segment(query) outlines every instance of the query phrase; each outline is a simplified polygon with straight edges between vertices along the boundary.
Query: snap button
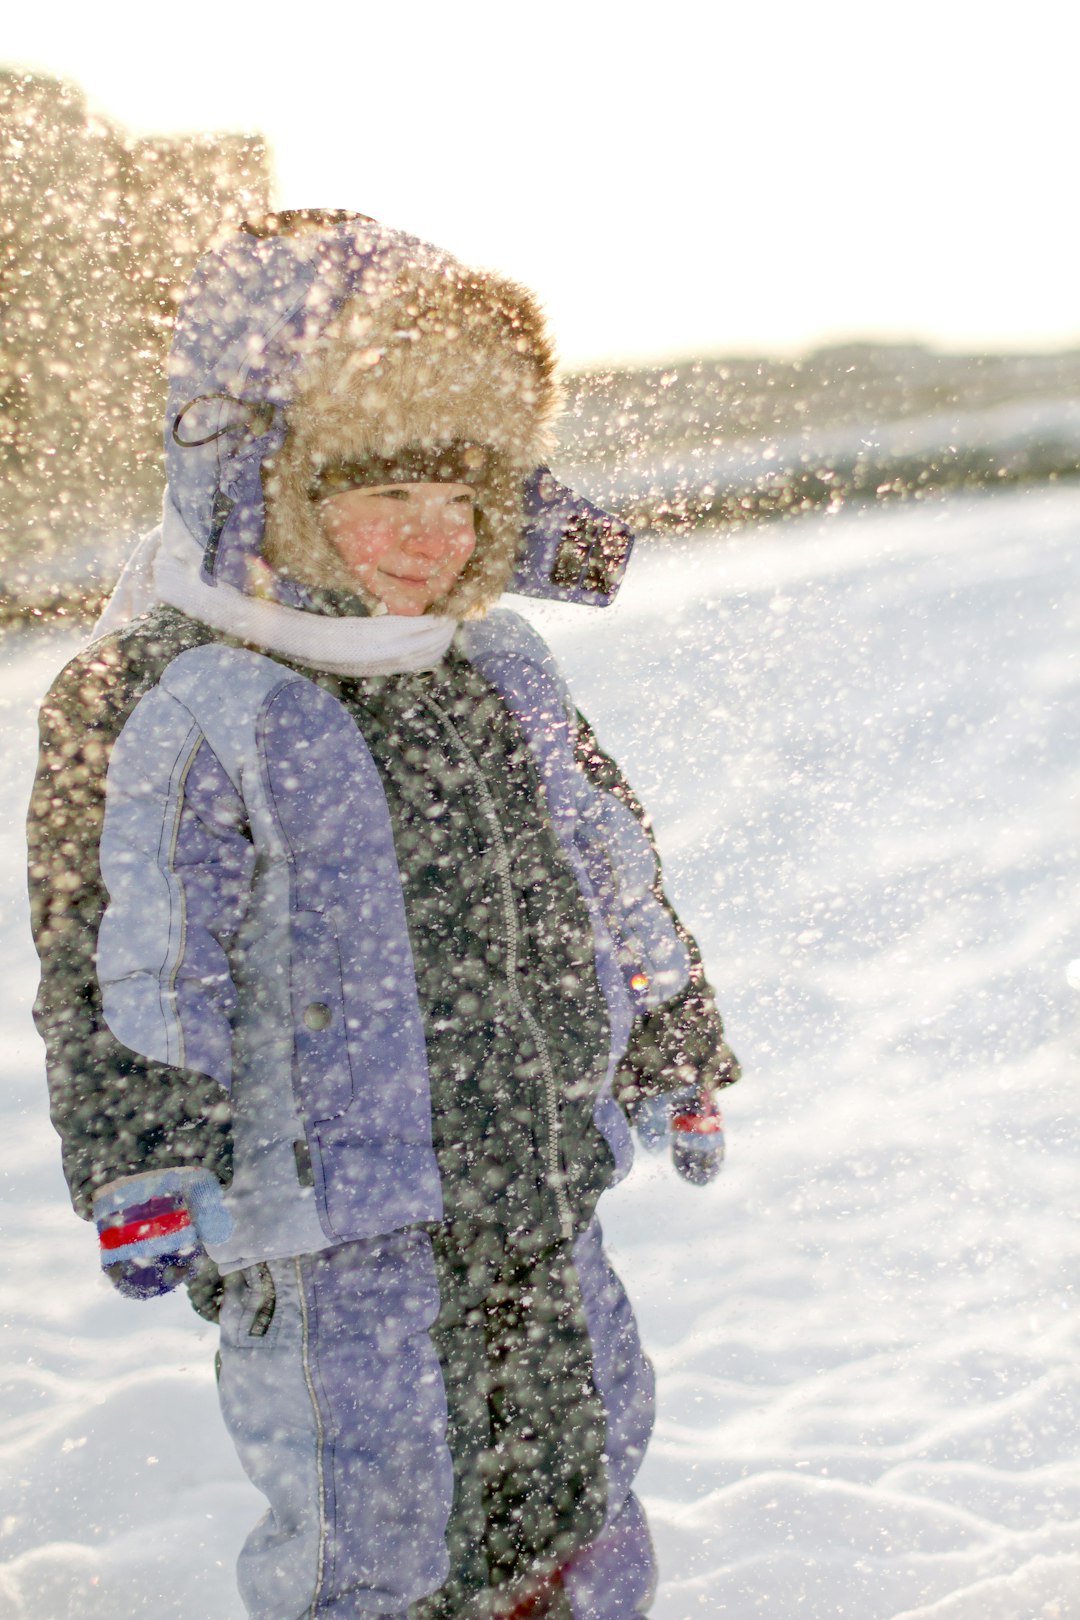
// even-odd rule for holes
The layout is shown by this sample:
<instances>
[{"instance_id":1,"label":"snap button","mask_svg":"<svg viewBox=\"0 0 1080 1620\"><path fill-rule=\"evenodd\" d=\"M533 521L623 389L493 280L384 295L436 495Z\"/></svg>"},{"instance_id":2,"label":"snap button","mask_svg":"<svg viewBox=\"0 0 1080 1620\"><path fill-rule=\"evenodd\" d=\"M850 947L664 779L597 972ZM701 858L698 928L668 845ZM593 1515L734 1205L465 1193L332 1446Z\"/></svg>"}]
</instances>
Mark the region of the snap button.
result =
<instances>
[{"instance_id":1,"label":"snap button","mask_svg":"<svg viewBox=\"0 0 1080 1620\"><path fill-rule=\"evenodd\" d=\"M316 1001L309 1004L305 1009L303 1015L303 1022L309 1031L318 1032L326 1029L332 1021L332 1013L330 1008L326 1003Z\"/></svg>"}]
</instances>

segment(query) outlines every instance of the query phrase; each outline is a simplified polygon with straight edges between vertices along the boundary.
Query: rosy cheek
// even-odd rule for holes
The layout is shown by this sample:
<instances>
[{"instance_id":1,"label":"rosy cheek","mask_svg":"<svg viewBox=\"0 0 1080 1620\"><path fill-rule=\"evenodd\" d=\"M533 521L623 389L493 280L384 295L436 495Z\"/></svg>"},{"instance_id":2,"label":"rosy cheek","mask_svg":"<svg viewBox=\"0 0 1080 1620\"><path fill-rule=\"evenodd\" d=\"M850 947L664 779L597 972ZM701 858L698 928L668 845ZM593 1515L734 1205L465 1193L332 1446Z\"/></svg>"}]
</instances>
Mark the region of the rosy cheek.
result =
<instances>
[{"instance_id":1,"label":"rosy cheek","mask_svg":"<svg viewBox=\"0 0 1080 1620\"><path fill-rule=\"evenodd\" d=\"M335 548L346 562L355 567L373 566L395 542L396 538L393 525L375 522L368 522L361 524L351 524L345 515L337 521L331 521L328 526L329 536Z\"/></svg>"}]
</instances>

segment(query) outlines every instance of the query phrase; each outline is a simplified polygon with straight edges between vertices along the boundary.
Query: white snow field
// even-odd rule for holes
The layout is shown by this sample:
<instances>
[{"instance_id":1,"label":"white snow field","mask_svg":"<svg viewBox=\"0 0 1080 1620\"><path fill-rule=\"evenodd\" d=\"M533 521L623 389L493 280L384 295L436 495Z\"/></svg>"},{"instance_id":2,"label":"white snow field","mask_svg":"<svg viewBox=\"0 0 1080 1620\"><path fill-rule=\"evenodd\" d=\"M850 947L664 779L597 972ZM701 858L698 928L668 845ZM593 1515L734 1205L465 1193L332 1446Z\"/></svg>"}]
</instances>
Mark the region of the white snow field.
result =
<instances>
[{"instance_id":1,"label":"white snow field","mask_svg":"<svg viewBox=\"0 0 1080 1620\"><path fill-rule=\"evenodd\" d=\"M642 548L616 610L529 609L557 647L581 703L655 815L673 897L702 941L746 1078L728 1097L729 1163L716 1186L694 1190L650 1158L606 1202L605 1226L659 1370L660 1422L640 1481L662 1557L655 1619L882 1620L1080 1620L1080 1235L1074 1085L1080 1000L1065 971L1080 954L1080 491L1059 488L810 518L733 538L712 535ZM212 1332L179 1300L125 1303L98 1277L94 1233L70 1214L45 1109L42 1052L28 1015L36 974L26 931L20 827L33 759L32 703L75 642L69 631L11 632L0 647L3 744L0 1023L2 1032L3 1366L0 1615L6 1620L241 1620L231 1564L261 1500L243 1478L216 1414Z\"/></svg>"}]
</instances>

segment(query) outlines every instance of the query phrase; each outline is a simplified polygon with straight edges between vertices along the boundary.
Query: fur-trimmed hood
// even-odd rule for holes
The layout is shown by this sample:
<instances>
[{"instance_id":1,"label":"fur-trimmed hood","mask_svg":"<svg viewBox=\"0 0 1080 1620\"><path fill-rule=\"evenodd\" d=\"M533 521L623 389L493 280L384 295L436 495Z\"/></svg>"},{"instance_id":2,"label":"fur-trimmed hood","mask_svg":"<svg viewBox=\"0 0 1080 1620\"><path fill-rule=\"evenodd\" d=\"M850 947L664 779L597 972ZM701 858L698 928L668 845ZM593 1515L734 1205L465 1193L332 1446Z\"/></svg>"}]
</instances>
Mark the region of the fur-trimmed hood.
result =
<instances>
[{"instance_id":1,"label":"fur-trimmed hood","mask_svg":"<svg viewBox=\"0 0 1080 1620\"><path fill-rule=\"evenodd\" d=\"M406 263L393 281L373 294L354 294L301 362L283 449L263 468L268 503L265 557L276 569L307 584L357 592L357 583L325 536L311 493L313 480L329 462L391 461L407 451L461 445L474 448L477 547L462 577L433 611L459 617L490 604L502 593L513 571L522 531L524 479L546 458L557 401L553 356L539 309L527 291L502 278L450 264L434 266Z\"/></svg>"},{"instance_id":2,"label":"fur-trimmed hood","mask_svg":"<svg viewBox=\"0 0 1080 1620\"><path fill-rule=\"evenodd\" d=\"M506 588L602 605L614 597L631 538L621 526L556 482L544 466L558 400L553 354L540 309L529 292L502 277L467 268L436 248L357 215L279 215L232 233L201 260L180 309L170 361L165 440L168 487L166 498L201 551L200 582L308 613L361 613L372 610L323 534L312 495L321 470L328 464L446 446L476 448L477 548L463 576L432 612L457 618L483 611Z\"/></svg>"}]
</instances>

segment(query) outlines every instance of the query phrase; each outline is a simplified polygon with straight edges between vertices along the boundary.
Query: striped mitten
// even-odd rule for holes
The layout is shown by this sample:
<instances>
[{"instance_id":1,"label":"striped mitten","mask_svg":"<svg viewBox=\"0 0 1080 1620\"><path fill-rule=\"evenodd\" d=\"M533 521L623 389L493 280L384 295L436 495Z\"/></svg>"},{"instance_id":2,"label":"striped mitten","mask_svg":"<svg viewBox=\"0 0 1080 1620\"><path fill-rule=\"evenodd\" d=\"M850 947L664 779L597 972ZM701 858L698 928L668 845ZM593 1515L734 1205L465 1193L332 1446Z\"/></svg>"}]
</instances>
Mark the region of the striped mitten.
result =
<instances>
[{"instance_id":1,"label":"striped mitten","mask_svg":"<svg viewBox=\"0 0 1080 1620\"><path fill-rule=\"evenodd\" d=\"M660 1151L669 1143L675 1169L682 1178L696 1185L706 1185L719 1174L724 1159L725 1145L722 1116L713 1089L707 1085L696 1083L639 1102L633 1114L633 1122L643 1146L650 1151Z\"/></svg>"},{"instance_id":2,"label":"striped mitten","mask_svg":"<svg viewBox=\"0 0 1080 1620\"><path fill-rule=\"evenodd\" d=\"M232 1230L232 1219L225 1207L219 1182L209 1170L184 1168L152 1171L111 1182L94 1196L93 1217L98 1228L102 1268L119 1291L130 1298L149 1298L167 1293L196 1273L207 1259L205 1244L224 1241Z\"/></svg>"}]
</instances>

